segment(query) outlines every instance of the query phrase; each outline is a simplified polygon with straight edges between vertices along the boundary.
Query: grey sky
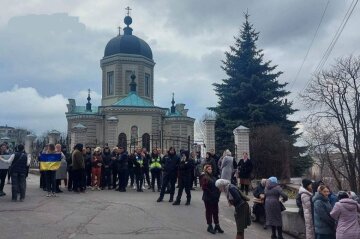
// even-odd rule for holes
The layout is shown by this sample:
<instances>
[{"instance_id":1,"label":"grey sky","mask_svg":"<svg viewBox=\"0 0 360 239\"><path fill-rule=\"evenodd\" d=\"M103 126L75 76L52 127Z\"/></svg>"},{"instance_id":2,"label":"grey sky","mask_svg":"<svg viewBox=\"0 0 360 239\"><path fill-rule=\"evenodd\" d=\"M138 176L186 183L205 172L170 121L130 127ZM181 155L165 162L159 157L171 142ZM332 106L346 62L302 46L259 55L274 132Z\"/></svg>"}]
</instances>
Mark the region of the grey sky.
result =
<instances>
[{"instance_id":1,"label":"grey sky","mask_svg":"<svg viewBox=\"0 0 360 239\"><path fill-rule=\"evenodd\" d=\"M76 98L79 104L84 104L88 87L93 90L93 104L99 104L101 88L101 70L99 65L106 43L117 34L117 26L124 26L125 7L129 5L133 9L132 13L134 34L148 42L153 51L155 65L155 103L163 107L170 106L171 93L175 92L176 101L186 103L191 117L200 118L206 111L206 107L215 105L217 101L212 84L226 77L220 67L226 50L234 43L233 36L237 36L244 20L243 13L248 11L251 16L250 20L260 35L258 47L264 49L265 59L270 60L284 73L279 80L292 83L305 55L326 4L327 0L310 1L276 0L248 1L230 0L226 1L208 0L197 1L185 0L169 0L85 1L41 1L33 0L23 1L1 0L0 8L0 106L5 115L1 114L0 125L4 124L26 127L37 132L53 128L65 131L66 123L64 112L67 98ZM293 92L289 98L293 99L303 88L319 62L350 5L351 0L331 0L317 37L314 42L307 60L295 84L288 89ZM357 23L360 19L359 6L357 6L328 61L328 66L334 58L350 54L359 54L358 43L360 39ZM302 109L296 98L295 107ZM30 105L24 110L24 100ZM293 117L300 120L301 112Z\"/></svg>"}]
</instances>

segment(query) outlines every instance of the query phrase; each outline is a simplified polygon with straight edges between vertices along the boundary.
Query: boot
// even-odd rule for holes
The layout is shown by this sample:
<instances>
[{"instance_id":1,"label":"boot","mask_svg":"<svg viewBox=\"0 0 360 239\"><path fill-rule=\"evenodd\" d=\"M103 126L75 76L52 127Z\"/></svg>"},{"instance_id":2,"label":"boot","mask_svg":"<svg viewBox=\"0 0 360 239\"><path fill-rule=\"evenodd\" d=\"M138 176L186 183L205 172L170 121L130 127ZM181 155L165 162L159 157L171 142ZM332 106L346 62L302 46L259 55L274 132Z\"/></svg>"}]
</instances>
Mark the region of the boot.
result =
<instances>
[{"instance_id":1,"label":"boot","mask_svg":"<svg viewBox=\"0 0 360 239\"><path fill-rule=\"evenodd\" d=\"M173 195L171 195L169 201L169 202L173 202Z\"/></svg>"},{"instance_id":2,"label":"boot","mask_svg":"<svg viewBox=\"0 0 360 239\"><path fill-rule=\"evenodd\" d=\"M164 199L160 196L157 200L157 202L162 202L163 200Z\"/></svg>"},{"instance_id":3,"label":"boot","mask_svg":"<svg viewBox=\"0 0 360 239\"><path fill-rule=\"evenodd\" d=\"M180 200L175 200L175 202L171 205L180 205Z\"/></svg>"},{"instance_id":4,"label":"boot","mask_svg":"<svg viewBox=\"0 0 360 239\"><path fill-rule=\"evenodd\" d=\"M2 191L0 191L0 197L3 196L7 195Z\"/></svg>"},{"instance_id":5,"label":"boot","mask_svg":"<svg viewBox=\"0 0 360 239\"><path fill-rule=\"evenodd\" d=\"M191 205L190 204L191 199L189 198L187 198L187 200L185 204L187 206Z\"/></svg>"},{"instance_id":6,"label":"boot","mask_svg":"<svg viewBox=\"0 0 360 239\"><path fill-rule=\"evenodd\" d=\"M216 232L213 227L212 224L208 224L208 226L207 231L212 234L216 234Z\"/></svg>"},{"instance_id":7,"label":"boot","mask_svg":"<svg viewBox=\"0 0 360 239\"><path fill-rule=\"evenodd\" d=\"M272 226L272 230L271 239L277 239L276 232L276 227L274 226Z\"/></svg>"},{"instance_id":8,"label":"boot","mask_svg":"<svg viewBox=\"0 0 360 239\"><path fill-rule=\"evenodd\" d=\"M224 233L224 232L221 228L219 224L216 224L214 228L214 230L218 232L219 233Z\"/></svg>"}]
</instances>

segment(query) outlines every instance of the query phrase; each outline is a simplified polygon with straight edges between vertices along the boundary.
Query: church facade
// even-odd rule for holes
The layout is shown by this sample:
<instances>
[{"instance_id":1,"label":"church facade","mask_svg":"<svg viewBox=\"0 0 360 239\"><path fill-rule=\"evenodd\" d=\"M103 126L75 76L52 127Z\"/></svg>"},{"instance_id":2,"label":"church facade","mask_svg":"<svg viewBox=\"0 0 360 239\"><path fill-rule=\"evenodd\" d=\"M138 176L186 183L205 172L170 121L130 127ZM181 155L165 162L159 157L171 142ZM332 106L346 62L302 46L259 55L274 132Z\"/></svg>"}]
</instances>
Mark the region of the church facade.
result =
<instances>
[{"instance_id":1,"label":"church facade","mask_svg":"<svg viewBox=\"0 0 360 239\"><path fill-rule=\"evenodd\" d=\"M136 147L144 147L150 150L155 147L159 147L163 149L173 146L178 150L190 148L194 140L194 124L195 120L187 115L189 109L185 109L185 104L175 104L173 95L170 108L154 106L154 62L151 48L146 42L132 34L133 29L130 27L132 19L128 14L123 21L127 25L123 30L123 35L119 34L108 42L105 48L104 55L100 62L102 73L102 97L101 106L91 106L90 90L86 106L78 106L74 99L69 99L66 115L68 126L68 134L71 146L80 143L93 147L107 144L111 147L122 146L130 150Z\"/></svg>"}]
</instances>

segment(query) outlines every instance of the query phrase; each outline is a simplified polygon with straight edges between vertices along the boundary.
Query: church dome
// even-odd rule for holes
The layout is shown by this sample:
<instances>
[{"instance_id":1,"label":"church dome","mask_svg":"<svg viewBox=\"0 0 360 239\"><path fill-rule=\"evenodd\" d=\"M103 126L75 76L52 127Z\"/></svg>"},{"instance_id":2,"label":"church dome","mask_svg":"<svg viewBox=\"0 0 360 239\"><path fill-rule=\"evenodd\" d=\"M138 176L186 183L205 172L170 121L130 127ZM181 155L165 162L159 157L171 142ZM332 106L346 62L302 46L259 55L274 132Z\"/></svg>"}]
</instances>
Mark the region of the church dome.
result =
<instances>
[{"instance_id":1,"label":"church dome","mask_svg":"<svg viewBox=\"0 0 360 239\"><path fill-rule=\"evenodd\" d=\"M125 24L128 26L124 28L124 35L119 35L111 39L107 44L105 48L104 57L108 57L117 54L130 54L139 55L143 56L152 60L153 58L152 51L149 45L143 40L131 34L133 29L129 26L132 22L131 16L126 16L124 20Z\"/></svg>"}]
</instances>

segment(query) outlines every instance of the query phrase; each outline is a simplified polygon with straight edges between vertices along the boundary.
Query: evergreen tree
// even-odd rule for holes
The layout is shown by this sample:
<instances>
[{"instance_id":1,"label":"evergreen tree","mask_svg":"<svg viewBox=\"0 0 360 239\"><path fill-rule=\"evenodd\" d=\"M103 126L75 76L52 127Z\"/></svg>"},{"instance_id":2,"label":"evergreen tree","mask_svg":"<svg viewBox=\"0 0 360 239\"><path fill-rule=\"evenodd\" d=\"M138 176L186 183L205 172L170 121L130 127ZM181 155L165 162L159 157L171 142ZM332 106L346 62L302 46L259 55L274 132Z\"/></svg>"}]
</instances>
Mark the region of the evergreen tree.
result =
<instances>
[{"instance_id":1,"label":"evergreen tree","mask_svg":"<svg viewBox=\"0 0 360 239\"><path fill-rule=\"evenodd\" d=\"M253 129L259 126L276 125L282 129L292 138L293 144L298 136L295 134L296 130L295 126L297 122L288 120L287 116L295 112L291 103L286 102L285 97L290 93L284 89L287 83L279 83L278 78L283 72L276 71L276 65L271 67L271 61L264 61L262 50L257 48L256 43L260 34L254 30L253 25L249 23L249 16L246 12L245 21L241 29L239 37L235 37L235 42L234 46L230 46L230 51L225 53L226 58L223 62L222 68L226 73L229 78L221 80L224 82L214 84L216 93L219 98L218 106L209 108L217 114L215 129L216 133L216 141L217 151L222 151L228 148L234 150L233 130L240 125Z\"/></svg>"}]
</instances>

